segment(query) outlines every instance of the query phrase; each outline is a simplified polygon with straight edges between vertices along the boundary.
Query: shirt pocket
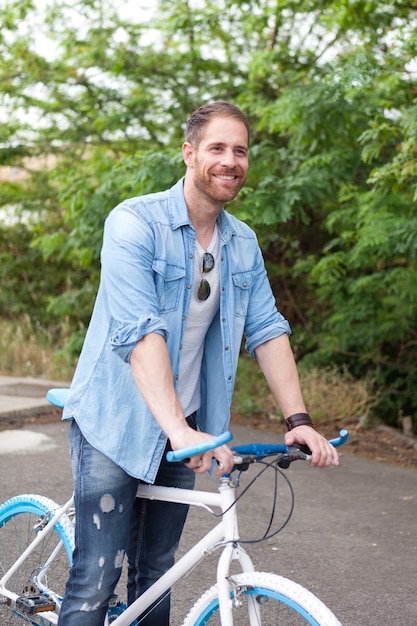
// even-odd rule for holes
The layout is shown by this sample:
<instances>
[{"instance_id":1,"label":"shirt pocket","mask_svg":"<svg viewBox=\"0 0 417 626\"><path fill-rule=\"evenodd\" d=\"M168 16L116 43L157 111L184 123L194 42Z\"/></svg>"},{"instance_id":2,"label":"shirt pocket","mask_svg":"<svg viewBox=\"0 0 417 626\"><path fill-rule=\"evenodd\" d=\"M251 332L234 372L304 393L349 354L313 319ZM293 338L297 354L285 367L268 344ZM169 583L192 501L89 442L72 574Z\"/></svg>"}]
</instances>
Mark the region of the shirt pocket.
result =
<instances>
[{"instance_id":1,"label":"shirt pocket","mask_svg":"<svg viewBox=\"0 0 417 626\"><path fill-rule=\"evenodd\" d=\"M167 263L164 259L156 259L153 264L154 278L157 296L159 301L160 313L177 310L178 305L183 288L185 273L185 268Z\"/></svg>"},{"instance_id":2,"label":"shirt pocket","mask_svg":"<svg viewBox=\"0 0 417 626\"><path fill-rule=\"evenodd\" d=\"M253 284L255 280L255 273L252 271L245 271L243 272L239 272L232 275L234 294L235 315L242 317L246 317L248 308L250 295Z\"/></svg>"}]
</instances>

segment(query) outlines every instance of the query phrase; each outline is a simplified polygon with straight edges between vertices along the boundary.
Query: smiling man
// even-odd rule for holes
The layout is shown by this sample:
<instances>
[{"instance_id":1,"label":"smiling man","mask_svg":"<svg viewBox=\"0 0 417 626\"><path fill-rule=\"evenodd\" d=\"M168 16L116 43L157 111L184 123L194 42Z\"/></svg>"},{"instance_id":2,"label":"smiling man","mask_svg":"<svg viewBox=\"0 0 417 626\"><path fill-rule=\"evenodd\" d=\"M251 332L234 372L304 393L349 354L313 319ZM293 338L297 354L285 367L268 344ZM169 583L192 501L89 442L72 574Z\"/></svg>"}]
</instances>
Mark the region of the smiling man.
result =
<instances>
[{"instance_id":1,"label":"smiling man","mask_svg":"<svg viewBox=\"0 0 417 626\"><path fill-rule=\"evenodd\" d=\"M187 170L185 178L184 193L189 211L191 220L204 218L204 208L218 213L222 208L224 204L234 198L246 182L248 167L248 157L249 129L242 119L231 117L215 117L205 126L201 127L192 126L187 129L186 137L187 141L183 144L183 155ZM199 212L202 207L203 214Z\"/></svg>"},{"instance_id":2,"label":"smiling man","mask_svg":"<svg viewBox=\"0 0 417 626\"><path fill-rule=\"evenodd\" d=\"M170 190L126 200L110 212L105 224L100 285L91 320L63 416L72 422L69 435L74 479L76 514L76 548L59 620L59 626L103 626L110 597L119 578L124 554L129 558L128 599L131 603L172 565L187 513L185 505L136 500L137 481L193 489L195 474L209 471L215 458L227 473L232 467L232 453L226 445L193 458L186 464L166 462L166 450L191 446L227 430L241 340L244 335L247 349L257 360L288 423L287 443L306 443L312 451L312 465L322 467L338 463L337 451L313 428L302 397L297 370L288 338L291 328L277 309L254 231L224 210L224 204L236 197L247 178L250 128L243 111L227 102L213 102L194 111L188 122L182 152L187 172ZM168 595L139 623L146 626L168 626L170 604ZM113 505L103 507L103 500Z\"/></svg>"}]
</instances>

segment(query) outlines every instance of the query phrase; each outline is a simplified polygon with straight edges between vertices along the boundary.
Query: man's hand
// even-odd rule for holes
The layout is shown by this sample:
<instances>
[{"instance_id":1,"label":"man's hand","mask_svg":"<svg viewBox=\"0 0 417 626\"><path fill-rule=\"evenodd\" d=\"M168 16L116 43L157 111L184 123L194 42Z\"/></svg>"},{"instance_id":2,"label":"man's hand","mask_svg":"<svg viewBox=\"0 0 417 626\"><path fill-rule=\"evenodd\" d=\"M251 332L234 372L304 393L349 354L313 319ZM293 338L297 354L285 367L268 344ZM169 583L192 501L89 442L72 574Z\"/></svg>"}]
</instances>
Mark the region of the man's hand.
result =
<instances>
[{"instance_id":1,"label":"man's hand","mask_svg":"<svg viewBox=\"0 0 417 626\"><path fill-rule=\"evenodd\" d=\"M229 473L232 469L234 464L232 451L227 445L223 445L204 453L193 456L186 465L197 473L202 474L208 472L212 467L212 462L214 458L221 467L216 473L220 476L225 473ZM213 438L212 436L192 429L187 426L180 433L177 431L174 442L174 437L170 438L171 445L173 450L194 446Z\"/></svg>"},{"instance_id":2,"label":"man's hand","mask_svg":"<svg viewBox=\"0 0 417 626\"><path fill-rule=\"evenodd\" d=\"M291 446L295 443L304 444L308 446L312 453L312 459L310 465L317 467L326 467L330 465L339 466L339 456L334 446L330 445L327 440L310 426L299 426L286 433L284 441L287 446Z\"/></svg>"}]
</instances>

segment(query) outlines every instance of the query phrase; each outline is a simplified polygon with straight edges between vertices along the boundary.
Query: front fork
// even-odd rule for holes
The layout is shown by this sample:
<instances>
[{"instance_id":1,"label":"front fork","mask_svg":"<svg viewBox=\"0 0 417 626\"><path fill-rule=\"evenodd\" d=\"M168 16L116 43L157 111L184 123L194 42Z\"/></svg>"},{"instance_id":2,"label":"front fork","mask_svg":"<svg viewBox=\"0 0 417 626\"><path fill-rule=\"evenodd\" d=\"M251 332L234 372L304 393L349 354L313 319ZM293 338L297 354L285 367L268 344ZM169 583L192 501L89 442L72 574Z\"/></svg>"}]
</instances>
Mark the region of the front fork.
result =
<instances>
[{"instance_id":1,"label":"front fork","mask_svg":"<svg viewBox=\"0 0 417 626\"><path fill-rule=\"evenodd\" d=\"M252 560L246 552L239 544L239 536L237 519L237 515L235 507L236 489L230 489L230 482L225 480L224 485L220 484L220 491L223 492L223 522L225 525L225 538L226 544L219 559L217 569L217 583L221 622L222 626L233 626L233 610L239 607L241 603L240 597L242 590L230 579L230 566L233 560L237 560L243 572L255 572ZM260 624L259 610L255 602L249 602L248 607L250 620L250 624Z\"/></svg>"}]
</instances>

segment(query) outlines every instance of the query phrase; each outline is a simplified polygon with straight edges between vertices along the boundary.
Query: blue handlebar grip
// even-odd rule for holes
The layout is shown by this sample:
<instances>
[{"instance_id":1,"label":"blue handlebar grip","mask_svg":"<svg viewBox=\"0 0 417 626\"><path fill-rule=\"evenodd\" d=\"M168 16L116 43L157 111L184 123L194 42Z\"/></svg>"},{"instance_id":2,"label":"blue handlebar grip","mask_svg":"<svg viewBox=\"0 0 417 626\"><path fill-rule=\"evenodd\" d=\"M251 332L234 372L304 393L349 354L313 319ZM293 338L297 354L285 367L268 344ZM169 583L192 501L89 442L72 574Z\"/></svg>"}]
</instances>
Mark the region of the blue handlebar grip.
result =
<instances>
[{"instance_id":1,"label":"blue handlebar grip","mask_svg":"<svg viewBox=\"0 0 417 626\"><path fill-rule=\"evenodd\" d=\"M258 458L262 458L266 456L271 456L275 454L280 454L288 452L288 447L284 443L276 444L249 443L244 445L232 446L232 449L236 454L244 456L254 456Z\"/></svg>"},{"instance_id":2,"label":"blue handlebar grip","mask_svg":"<svg viewBox=\"0 0 417 626\"><path fill-rule=\"evenodd\" d=\"M341 430L340 431L340 436L337 438L330 440L329 443L335 447L338 447L343 445L348 441L349 435L348 431L345 429Z\"/></svg>"},{"instance_id":3,"label":"blue handlebar grip","mask_svg":"<svg viewBox=\"0 0 417 626\"><path fill-rule=\"evenodd\" d=\"M53 388L55 389L50 389L47 393L46 397L49 402L54 405L60 408L64 408L65 403L69 390L68 388Z\"/></svg>"},{"instance_id":4,"label":"blue handlebar grip","mask_svg":"<svg viewBox=\"0 0 417 626\"><path fill-rule=\"evenodd\" d=\"M169 462L180 461L187 459L192 456L201 454L229 442L234 437L228 430L222 434L212 439L197 445L174 451L169 451L166 456L166 457Z\"/></svg>"}]
</instances>

